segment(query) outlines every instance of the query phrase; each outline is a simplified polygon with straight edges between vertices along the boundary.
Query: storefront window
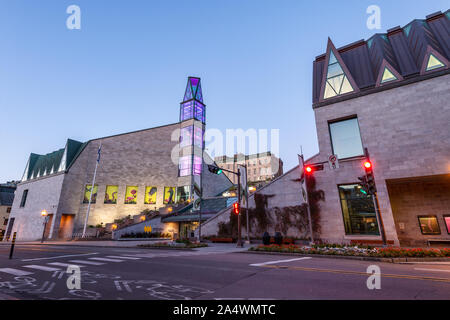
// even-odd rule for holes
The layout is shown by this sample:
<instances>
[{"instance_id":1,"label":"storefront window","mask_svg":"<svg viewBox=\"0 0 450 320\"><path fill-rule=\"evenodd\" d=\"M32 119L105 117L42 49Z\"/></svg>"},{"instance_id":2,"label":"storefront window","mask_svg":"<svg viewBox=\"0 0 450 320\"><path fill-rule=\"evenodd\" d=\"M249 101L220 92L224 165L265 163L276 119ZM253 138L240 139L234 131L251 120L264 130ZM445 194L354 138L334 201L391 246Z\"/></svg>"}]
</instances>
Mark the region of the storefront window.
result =
<instances>
[{"instance_id":1,"label":"storefront window","mask_svg":"<svg viewBox=\"0 0 450 320\"><path fill-rule=\"evenodd\" d=\"M177 198L176 202L179 203L181 203L187 201L190 197L190 187L188 186L182 186L177 188Z\"/></svg>"},{"instance_id":2,"label":"storefront window","mask_svg":"<svg viewBox=\"0 0 450 320\"><path fill-rule=\"evenodd\" d=\"M357 184L352 184L348 185L343 185L339 186L339 192L346 234L351 235L379 235L379 231L372 197L361 192L360 186Z\"/></svg>"},{"instance_id":3,"label":"storefront window","mask_svg":"<svg viewBox=\"0 0 450 320\"><path fill-rule=\"evenodd\" d=\"M164 190L164 204L173 204L175 201L175 187L165 187Z\"/></svg>"},{"instance_id":4,"label":"storefront window","mask_svg":"<svg viewBox=\"0 0 450 320\"><path fill-rule=\"evenodd\" d=\"M125 200L125 204L136 204L137 202L137 197L138 187L136 186L127 186L126 189Z\"/></svg>"},{"instance_id":5,"label":"storefront window","mask_svg":"<svg viewBox=\"0 0 450 320\"><path fill-rule=\"evenodd\" d=\"M350 119L336 122L329 123L329 129L331 138L333 153L337 155L339 159L343 159L358 156L364 155L363 149L358 122L357 118Z\"/></svg>"},{"instance_id":6,"label":"storefront window","mask_svg":"<svg viewBox=\"0 0 450 320\"><path fill-rule=\"evenodd\" d=\"M145 192L145 196L144 203L147 204L156 204L157 188L158 187L151 187L147 186Z\"/></svg>"},{"instance_id":7,"label":"storefront window","mask_svg":"<svg viewBox=\"0 0 450 320\"><path fill-rule=\"evenodd\" d=\"M116 204L117 202L118 186L116 185L109 185L107 186L106 187L105 198L104 203L107 204Z\"/></svg>"},{"instance_id":8,"label":"storefront window","mask_svg":"<svg viewBox=\"0 0 450 320\"><path fill-rule=\"evenodd\" d=\"M422 234L427 235L436 235L441 234L440 229L437 218L436 216L419 216L418 219Z\"/></svg>"},{"instance_id":9,"label":"storefront window","mask_svg":"<svg viewBox=\"0 0 450 320\"><path fill-rule=\"evenodd\" d=\"M89 203L90 196L92 188L92 185L86 185L84 194L83 203ZM91 203L96 203L96 199L98 190L98 185L94 185L93 195L92 196Z\"/></svg>"}]
</instances>

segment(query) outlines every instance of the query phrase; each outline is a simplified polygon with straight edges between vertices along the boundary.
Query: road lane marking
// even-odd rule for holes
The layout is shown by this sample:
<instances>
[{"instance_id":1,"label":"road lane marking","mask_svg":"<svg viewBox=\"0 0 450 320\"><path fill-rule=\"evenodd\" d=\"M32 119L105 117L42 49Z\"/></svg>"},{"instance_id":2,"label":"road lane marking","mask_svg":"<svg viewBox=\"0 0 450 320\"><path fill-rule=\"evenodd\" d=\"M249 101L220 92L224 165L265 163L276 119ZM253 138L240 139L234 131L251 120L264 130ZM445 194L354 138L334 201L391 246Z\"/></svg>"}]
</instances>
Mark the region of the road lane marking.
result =
<instances>
[{"instance_id":1,"label":"road lane marking","mask_svg":"<svg viewBox=\"0 0 450 320\"><path fill-rule=\"evenodd\" d=\"M68 262L72 262L78 264L83 264L99 266L99 265L103 265L106 263L95 262L91 261L77 260L71 260Z\"/></svg>"},{"instance_id":2,"label":"road lane marking","mask_svg":"<svg viewBox=\"0 0 450 320\"><path fill-rule=\"evenodd\" d=\"M93 257L95 258L87 258L90 260L104 261L109 262L123 262L123 260L115 259L102 258L98 257Z\"/></svg>"},{"instance_id":3,"label":"road lane marking","mask_svg":"<svg viewBox=\"0 0 450 320\"><path fill-rule=\"evenodd\" d=\"M343 274L362 275L367 277L368 276L367 272L349 271L345 270L323 269L314 268L298 267L287 266L269 265L261 266L267 268L295 270L303 271L320 272L332 273ZM450 283L450 278L439 278L423 276L406 275L396 274L383 274L382 272L381 277L392 278L406 279L419 280L431 281L442 282L446 282Z\"/></svg>"},{"instance_id":4,"label":"road lane marking","mask_svg":"<svg viewBox=\"0 0 450 320\"><path fill-rule=\"evenodd\" d=\"M120 259L138 260L142 259L137 257L119 256L107 256L107 258Z\"/></svg>"},{"instance_id":5,"label":"road lane marking","mask_svg":"<svg viewBox=\"0 0 450 320\"><path fill-rule=\"evenodd\" d=\"M37 265L25 265L27 266L22 266L26 268L41 270L42 271L58 271L62 269L49 267Z\"/></svg>"},{"instance_id":6,"label":"road lane marking","mask_svg":"<svg viewBox=\"0 0 450 320\"><path fill-rule=\"evenodd\" d=\"M66 267L73 266L74 264L63 263L57 262L50 262L52 263L47 263L48 265L52 265ZM77 266L80 267L86 267L84 266Z\"/></svg>"},{"instance_id":7,"label":"road lane marking","mask_svg":"<svg viewBox=\"0 0 450 320\"><path fill-rule=\"evenodd\" d=\"M450 270L440 269L424 268L414 268L415 270L426 271L441 272L450 272Z\"/></svg>"},{"instance_id":8,"label":"road lane marking","mask_svg":"<svg viewBox=\"0 0 450 320\"><path fill-rule=\"evenodd\" d=\"M311 259L311 257L303 257L301 258L297 258L293 259L283 260L271 261L262 263L250 264L250 266L262 266L274 264L288 262Z\"/></svg>"},{"instance_id":9,"label":"road lane marking","mask_svg":"<svg viewBox=\"0 0 450 320\"><path fill-rule=\"evenodd\" d=\"M32 272L29 272L16 269L10 268L2 268L1 267L0 272L2 272L10 274L17 276L25 276L33 274Z\"/></svg>"},{"instance_id":10,"label":"road lane marking","mask_svg":"<svg viewBox=\"0 0 450 320\"><path fill-rule=\"evenodd\" d=\"M24 259L20 260L24 262L31 261L48 260L61 258L74 257L83 256L99 254L97 253L88 253L86 254L81 254L69 255L59 256L43 258L42 258Z\"/></svg>"}]
</instances>

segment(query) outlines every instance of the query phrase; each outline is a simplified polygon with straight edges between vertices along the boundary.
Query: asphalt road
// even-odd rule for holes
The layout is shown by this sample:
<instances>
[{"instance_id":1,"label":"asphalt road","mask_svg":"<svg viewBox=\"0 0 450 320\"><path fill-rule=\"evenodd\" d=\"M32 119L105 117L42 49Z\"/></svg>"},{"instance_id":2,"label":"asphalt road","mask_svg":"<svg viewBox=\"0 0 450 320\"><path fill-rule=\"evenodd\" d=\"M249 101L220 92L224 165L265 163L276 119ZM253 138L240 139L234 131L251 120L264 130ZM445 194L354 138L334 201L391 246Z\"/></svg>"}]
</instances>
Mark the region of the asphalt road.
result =
<instances>
[{"instance_id":1,"label":"asphalt road","mask_svg":"<svg viewBox=\"0 0 450 320\"><path fill-rule=\"evenodd\" d=\"M13 260L8 260L9 246L0 246L0 299L48 299L55 300L86 299L90 300L105 299L123 300L132 299L350 299L437 299L450 300L450 262L435 262L408 264L397 264L340 259L278 255L265 255L246 253L226 253L219 251L191 251L127 248L110 248L37 245L17 245ZM66 273L68 265L79 265L81 272L81 289L69 289L66 284L70 274ZM380 289L369 290L367 286L367 268L371 265L379 266L381 272Z\"/></svg>"}]
</instances>

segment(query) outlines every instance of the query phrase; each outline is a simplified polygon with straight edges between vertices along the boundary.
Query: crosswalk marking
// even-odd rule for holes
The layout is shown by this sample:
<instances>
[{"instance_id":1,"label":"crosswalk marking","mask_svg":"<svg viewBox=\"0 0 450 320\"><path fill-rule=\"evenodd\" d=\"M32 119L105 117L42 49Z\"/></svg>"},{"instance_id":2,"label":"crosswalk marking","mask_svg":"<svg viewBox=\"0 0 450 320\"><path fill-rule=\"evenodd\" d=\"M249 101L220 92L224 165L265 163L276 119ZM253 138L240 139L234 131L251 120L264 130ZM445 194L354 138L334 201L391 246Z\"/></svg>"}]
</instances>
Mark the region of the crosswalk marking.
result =
<instances>
[{"instance_id":1,"label":"crosswalk marking","mask_svg":"<svg viewBox=\"0 0 450 320\"><path fill-rule=\"evenodd\" d=\"M415 270L424 271L439 272L450 272L450 270L445 269L441 269L425 268L414 268Z\"/></svg>"},{"instance_id":2,"label":"crosswalk marking","mask_svg":"<svg viewBox=\"0 0 450 320\"><path fill-rule=\"evenodd\" d=\"M95 262L91 261L77 260L71 260L68 262L71 262L77 264L83 264L99 266L99 265L103 265L106 263Z\"/></svg>"},{"instance_id":3,"label":"crosswalk marking","mask_svg":"<svg viewBox=\"0 0 450 320\"><path fill-rule=\"evenodd\" d=\"M66 267L73 266L74 264L63 263L59 262L50 262L52 263L47 263L48 265L52 265ZM77 266L80 267L85 267L83 266Z\"/></svg>"},{"instance_id":4,"label":"crosswalk marking","mask_svg":"<svg viewBox=\"0 0 450 320\"><path fill-rule=\"evenodd\" d=\"M272 261L261 263L250 264L250 266L261 266L274 264L286 262L289 262L301 260L307 260L312 258L310 257L304 257L300 258L296 258L294 259L282 260Z\"/></svg>"},{"instance_id":5,"label":"crosswalk marking","mask_svg":"<svg viewBox=\"0 0 450 320\"><path fill-rule=\"evenodd\" d=\"M123 260L115 259L101 258L97 258L97 257L95 258L87 258L90 260L107 261L105 262L123 262Z\"/></svg>"},{"instance_id":6,"label":"crosswalk marking","mask_svg":"<svg viewBox=\"0 0 450 320\"><path fill-rule=\"evenodd\" d=\"M33 274L32 272L29 272L16 269L10 268L0 268L0 272L2 272L14 275L15 276L25 276Z\"/></svg>"},{"instance_id":7,"label":"crosswalk marking","mask_svg":"<svg viewBox=\"0 0 450 320\"><path fill-rule=\"evenodd\" d=\"M41 270L42 271L57 271L61 270L59 268L55 268L49 267L38 265L25 265L27 266L22 266L26 268Z\"/></svg>"},{"instance_id":8,"label":"crosswalk marking","mask_svg":"<svg viewBox=\"0 0 450 320\"><path fill-rule=\"evenodd\" d=\"M107 256L107 258L124 259L134 260L138 260L142 258L135 257L121 256Z\"/></svg>"}]
</instances>

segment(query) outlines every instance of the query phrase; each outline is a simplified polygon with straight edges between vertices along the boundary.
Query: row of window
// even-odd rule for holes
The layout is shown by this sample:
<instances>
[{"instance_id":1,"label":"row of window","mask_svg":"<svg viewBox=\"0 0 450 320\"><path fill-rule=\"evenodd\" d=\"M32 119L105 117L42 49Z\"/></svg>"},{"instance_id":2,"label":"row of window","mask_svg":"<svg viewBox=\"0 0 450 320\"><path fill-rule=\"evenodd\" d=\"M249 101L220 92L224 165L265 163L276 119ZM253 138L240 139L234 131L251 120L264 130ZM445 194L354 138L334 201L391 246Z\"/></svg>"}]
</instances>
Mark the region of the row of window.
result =
<instances>
[{"instance_id":1,"label":"row of window","mask_svg":"<svg viewBox=\"0 0 450 320\"><path fill-rule=\"evenodd\" d=\"M118 185L107 185L105 193L104 204L117 204L118 196ZM96 203L97 199L98 189L98 185L94 185L93 192L92 191L92 185L85 185L83 203L89 203L90 200L92 203ZM127 186L125 191L124 202L126 204L137 204L138 186ZM144 204L156 204L157 194L157 187L153 186L146 186L145 189ZM175 187L164 187L164 204L171 204L175 203ZM91 196L91 191L92 193L92 199Z\"/></svg>"}]
</instances>

